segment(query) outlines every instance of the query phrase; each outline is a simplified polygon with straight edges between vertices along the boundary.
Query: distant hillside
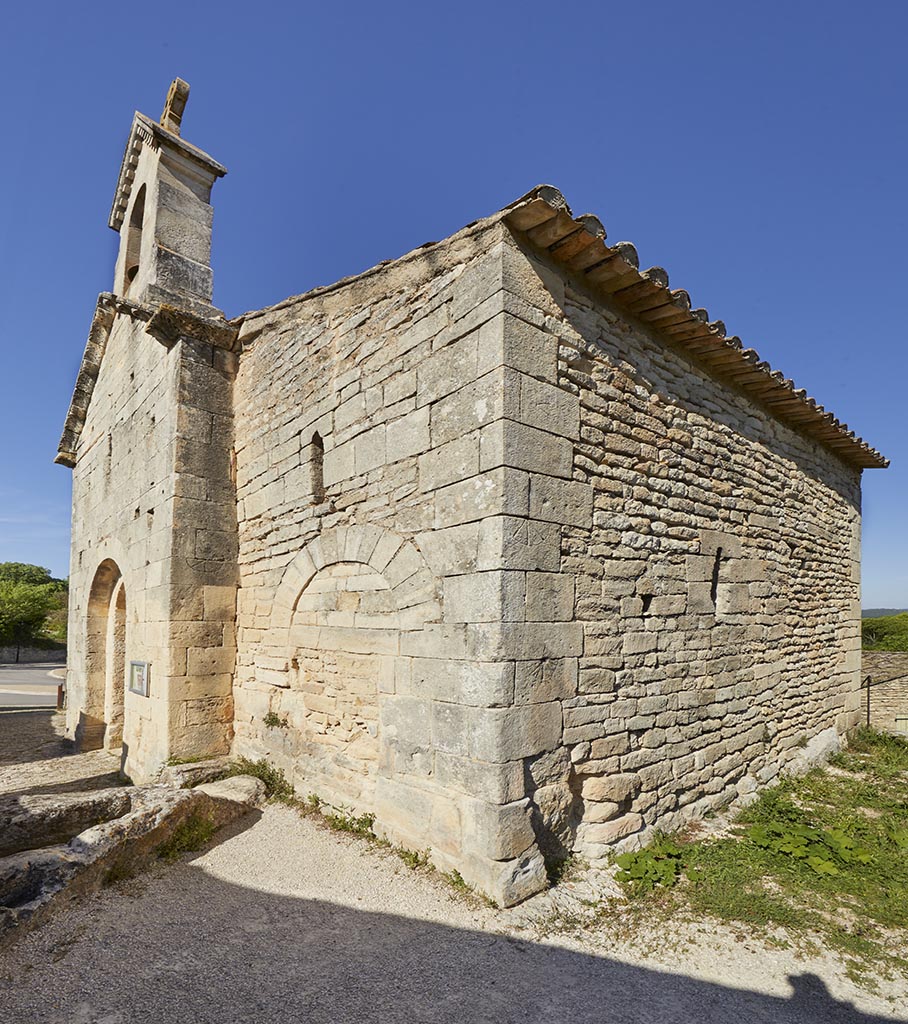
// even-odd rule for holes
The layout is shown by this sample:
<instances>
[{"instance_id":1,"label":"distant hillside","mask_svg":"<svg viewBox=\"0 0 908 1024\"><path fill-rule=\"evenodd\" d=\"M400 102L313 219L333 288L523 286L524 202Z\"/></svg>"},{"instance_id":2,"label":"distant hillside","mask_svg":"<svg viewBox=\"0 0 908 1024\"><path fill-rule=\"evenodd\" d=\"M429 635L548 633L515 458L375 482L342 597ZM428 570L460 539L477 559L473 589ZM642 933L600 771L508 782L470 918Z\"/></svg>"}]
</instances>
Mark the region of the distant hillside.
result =
<instances>
[{"instance_id":1,"label":"distant hillside","mask_svg":"<svg viewBox=\"0 0 908 1024\"><path fill-rule=\"evenodd\" d=\"M862 618L875 618L896 615L904 612L908 612L908 609L890 608L871 608L862 610Z\"/></svg>"},{"instance_id":2,"label":"distant hillside","mask_svg":"<svg viewBox=\"0 0 908 1024\"><path fill-rule=\"evenodd\" d=\"M869 618L865 617L862 622L862 645L865 650L896 651L908 651L908 612L896 614Z\"/></svg>"}]
</instances>

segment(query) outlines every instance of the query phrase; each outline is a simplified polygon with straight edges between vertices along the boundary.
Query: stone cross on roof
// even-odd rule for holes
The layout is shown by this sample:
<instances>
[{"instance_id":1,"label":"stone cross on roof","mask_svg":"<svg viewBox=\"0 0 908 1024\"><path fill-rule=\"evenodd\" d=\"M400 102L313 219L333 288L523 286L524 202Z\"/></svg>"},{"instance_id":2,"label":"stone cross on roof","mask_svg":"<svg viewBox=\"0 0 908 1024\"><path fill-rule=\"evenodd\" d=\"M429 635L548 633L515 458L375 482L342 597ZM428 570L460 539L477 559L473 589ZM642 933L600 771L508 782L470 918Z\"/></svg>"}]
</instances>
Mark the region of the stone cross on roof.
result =
<instances>
[{"instance_id":1,"label":"stone cross on roof","mask_svg":"<svg viewBox=\"0 0 908 1024\"><path fill-rule=\"evenodd\" d=\"M160 119L161 126L179 137L181 123L190 89L189 84L180 78L175 78L171 84L168 92L163 112Z\"/></svg>"}]
</instances>

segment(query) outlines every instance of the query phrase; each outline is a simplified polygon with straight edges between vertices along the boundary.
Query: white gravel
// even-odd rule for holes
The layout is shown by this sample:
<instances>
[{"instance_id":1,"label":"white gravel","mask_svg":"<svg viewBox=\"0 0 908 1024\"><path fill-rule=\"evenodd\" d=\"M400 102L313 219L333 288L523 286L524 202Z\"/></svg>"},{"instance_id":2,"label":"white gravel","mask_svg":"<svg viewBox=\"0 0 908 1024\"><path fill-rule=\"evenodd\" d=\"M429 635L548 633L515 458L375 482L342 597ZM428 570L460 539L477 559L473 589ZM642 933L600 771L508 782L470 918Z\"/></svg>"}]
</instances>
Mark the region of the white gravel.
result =
<instances>
[{"instance_id":1,"label":"white gravel","mask_svg":"<svg viewBox=\"0 0 908 1024\"><path fill-rule=\"evenodd\" d=\"M736 1024L863 1024L904 1019L904 985L892 983L878 996L857 990L833 959L796 959L790 950L765 950L759 943L739 943L722 929L688 933L688 944L657 942L658 951L642 954L641 942L535 941L532 920L544 916L551 901L545 897L516 911L501 913L459 896L433 874L412 871L392 854L331 832L279 805L229 828L209 851L90 896L4 952L0 969L0 1021L4 1024L210 1024L397 1022L631 1024L732 1021Z\"/></svg>"}]
</instances>

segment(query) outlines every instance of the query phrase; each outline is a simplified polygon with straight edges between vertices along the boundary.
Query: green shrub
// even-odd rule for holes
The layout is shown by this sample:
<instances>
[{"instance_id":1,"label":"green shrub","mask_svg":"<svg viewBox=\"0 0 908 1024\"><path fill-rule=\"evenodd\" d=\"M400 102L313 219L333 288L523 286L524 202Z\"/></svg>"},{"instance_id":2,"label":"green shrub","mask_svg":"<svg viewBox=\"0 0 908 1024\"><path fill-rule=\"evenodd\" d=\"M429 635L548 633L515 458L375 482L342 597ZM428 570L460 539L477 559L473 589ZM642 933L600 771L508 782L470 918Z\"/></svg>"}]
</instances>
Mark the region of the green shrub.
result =
<instances>
[{"instance_id":1,"label":"green shrub","mask_svg":"<svg viewBox=\"0 0 908 1024\"><path fill-rule=\"evenodd\" d=\"M343 810L336 813L324 813L324 819L331 828L337 831L344 832L365 838L374 838L373 826L375 819L375 814L365 814L356 816Z\"/></svg>"},{"instance_id":2,"label":"green shrub","mask_svg":"<svg viewBox=\"0 0 908 1024\"><path fill-rule=\"evenodd\" d=\"M635 897L646 895L659 886L671 888L680 880L685 870L685 849L667 836L657 836L651 844L637 851L618 855L614 860L620 869L616 874L616 878L625 888L630 895ZM690 868L688 876L694 878L699 876Z\"/></svg>"},{"instance_id":3,"label":"green shrub","mask_svg":"<svg viewBox=\"0 0 908 1024\"><path fill-rule=\"evenodd\" d=\"M428 851L419 852L400 847L395 847L394 851L400 859L404 862L406 866L413 870L428 866L429 862L429 855Z\"/></svg>"},{"instance_id":4,"label":"green shrub","mask_svg":"<svg viewBox=\"0 0 908 1024\"><path fill-rule=\"evenodd\" d=\"M757 846L776 854L802 861L819 875L839 875L839 864L871 864L874 858L869 850L856 845L854 839L837 829L826 831L802 825L794 825L787 823L772 823L768 824L756 824L747 830L746 837Z\"/></svg>"},{"instance_id":5,"label":"green shrub","mask_svg":"<svg viewBox=\"0 0 908 1024\"><path fill-rule=\"evenodd\" d=\"M862 645L865 650L900 651L908 651L908 613L862 619Z\"/></svg>"},{"instance_id":6,"label":"green shrub","mask_svg":"<svg viewBox=\"0 0 908 1024\"><path fill-rule=\"evenodd\" d=\"M285 800L292 798L294 791L283 772L263 759L255 761L242 757L230 762L223 776L224 778L242 775L249 775L259 779L265 784L267 796L272 799Z\"/></svg>"},{"instance_id":7,"label":"green shrub","mask_svg":"<svg viewBox=\"0 0 908 1024\"><path fill-rule=\"evenodd\" d=\"M197 850L207 843L216 831L217 827L211 820L200 814L194 812L174 830L173 834L156 850L159 858L170 861L175 859L184 853Z\"/></svg>"}]
</instances>

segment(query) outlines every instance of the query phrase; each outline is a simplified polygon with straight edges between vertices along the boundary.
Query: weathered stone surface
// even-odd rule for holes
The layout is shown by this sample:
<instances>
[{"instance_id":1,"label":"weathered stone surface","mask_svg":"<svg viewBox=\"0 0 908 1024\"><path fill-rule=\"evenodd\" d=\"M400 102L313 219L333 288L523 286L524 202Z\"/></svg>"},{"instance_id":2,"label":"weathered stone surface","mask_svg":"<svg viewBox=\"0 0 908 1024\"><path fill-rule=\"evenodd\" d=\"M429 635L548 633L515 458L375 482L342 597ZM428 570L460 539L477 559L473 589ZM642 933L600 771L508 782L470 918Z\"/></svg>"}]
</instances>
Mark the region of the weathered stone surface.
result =
<instances>
[{"instance_id":1,"label":"weathered stone surface","mask_svg":"<svg viewBox=\"0 0 908 1024\"><path fill-rule=\"evenodd\" d=\"M640 814L631 813L616 819L600 824L583 825L582 839L585 844L592 845L609 845L640 830L643 826L643 819Z\"/></svg>"},{"instance_id":2,"label":"weathered stone surface","mask_svg":"<svg viewBox=\"0 0 908 1024\"><path fill-rule=\"evenodd\" d=\"M199 785L195 789L199 792L220 803L235 804L251 807L259 806L265 800L267 793L266 786L262 780L251 776L238 775L232 777Z\"/></svg>"},{"instance_id":3,"label":"weathered stone surface","mask_svg":"<svg viewBox=\"0 0 908 1024\"><path fill-rule=\"evenodd\" d=\"M532 822L531 806L529 800L525 799L513 803L497 805L474 801L467 805L466 827L470 836L470 848L482 856L495 860L504 860L517 857L533 845L535 837Z\"/></svg>"},{"instance_id":4,"label":"weathered stone surface","mask_svg":"<svg viewBox=\"0 0 908 1024\"><path fill-rule=\"evenodd\" d=\"M633 797L640 791L641 781L638 776L627 774L611 774L597 777L587 777L583 779L581 790L584 800L595 802L609 801L619 804Z\"/></svg>"},{"instance_id":5,"label":"weathered stone surface","mask_svg":"<svg viewBox=\"0 0 908 1024\"><path fill-rule=\"evenodd\" d=\"M534 815L534 823L540 847L545 855L558 858L568 856L573 848L574 834L578 816L578 809L576 795L566 783L561 783L544 786L536 790L532 796Z\"/></svg>"},{"instance_id":6,"label":"weathered stone surface","mask_svg":"<svg viewBox=\"0 0 908 1024\"><path fill-rule=\"evenodd\" d=\"M118 792L129 801L129 810L120 817L86 829L63 845L56 845L0 858L0 945L46 917L62 900L98 889L112 875L123 877L140 870L191 816L202 818L217 828L245 814L264 799L265 789L261 780L249 777L238 777L191 790L160 786L131 787Z\"/></svg>"},{"instance_id":7,"label":"weathered stone surface","mask_svg":"<svg viewBox=\"0 0 908 1024\"><path fill-rule=\"evenodd\" d=\"M585 805L583 813L583 821L586 823L595 824L609 821L619 816L621 812L621 804L609 801L600 801L598 802L591 802Z\"/></svg>"},{"instance_id":8,"label":"weathered stone surface","mask_svg":"<svg viewBox=\"0 0 908 1024\"><path fill-rule=\"evenodd\" d=\"M545 888L548 884L543 856L538 850L530 849L518 857L509 860L497 861L470 855L463 860L463 878L471 885L488 895L502 907L513 906Z\"/></svg>"},{"instance_id":9,"label":"weathered stone surface","mask_svg":"<svg viewBox=\"0 0 908 1024\"><path fill-rule=\"evenodd\" d=\"M29 794L0 797L0 856L67 841L77 834L94 825L120 817L131 808L130 792L125 789L106 789L83 793Z\"/></svg>"}]
</instances>

